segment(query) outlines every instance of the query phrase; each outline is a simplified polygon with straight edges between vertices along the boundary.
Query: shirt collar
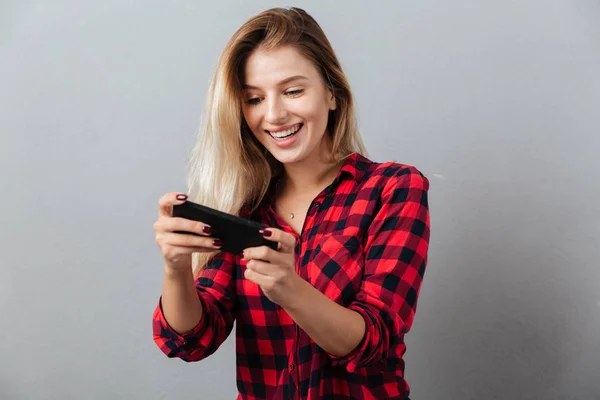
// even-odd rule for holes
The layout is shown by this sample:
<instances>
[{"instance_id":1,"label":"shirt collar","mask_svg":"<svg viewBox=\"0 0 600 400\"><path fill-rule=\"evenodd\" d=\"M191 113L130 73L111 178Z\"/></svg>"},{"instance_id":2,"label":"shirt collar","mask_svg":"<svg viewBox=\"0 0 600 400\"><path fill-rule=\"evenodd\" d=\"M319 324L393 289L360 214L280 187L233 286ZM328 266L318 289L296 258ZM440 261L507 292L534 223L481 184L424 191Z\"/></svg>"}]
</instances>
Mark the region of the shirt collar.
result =
<instances>
[{"instance_id":1,"label":"shirt collar","mask_svg":"<svg viewBox=\"0 0 600 400\"><path fill-rule=\"evenodd\" d=\"M371 162L370 160L358 153L351 153L346 159L338 175L341 178L344 174L348 174L354 178L357 183L361 182L363 178L365 173L368 169Z\"/></svg>"},{"instance_id":2,"label":"shirt collar","mask_svg":"<svg viewBox=\"0 0 600 400\"><path fill-rule=\"evenodd\" d=\"M354 179L356 183L360 183L362 180L372 161L358 153L355 152L346 157L346 158L332 185L328 189L328 191L338 184L340 180L346 177L350 177ZM271 205L273 201L272 195L273 195L274 186L279 178L273 178L271 185L263 201Z\"/></svg>"}]
</instances>

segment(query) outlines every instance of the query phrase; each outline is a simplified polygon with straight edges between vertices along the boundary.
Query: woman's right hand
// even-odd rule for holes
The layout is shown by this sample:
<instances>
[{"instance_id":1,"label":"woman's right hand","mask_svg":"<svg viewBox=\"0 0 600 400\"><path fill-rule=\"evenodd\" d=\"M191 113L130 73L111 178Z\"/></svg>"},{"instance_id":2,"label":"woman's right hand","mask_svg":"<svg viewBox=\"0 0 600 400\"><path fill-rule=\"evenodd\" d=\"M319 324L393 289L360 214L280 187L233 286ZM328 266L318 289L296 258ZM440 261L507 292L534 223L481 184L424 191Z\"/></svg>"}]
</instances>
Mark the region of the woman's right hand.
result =
<instances>
[{"instance_id":1,"label":"woman's right hand","mask_svg":"<svg viewBox=\"0 0 600 400\"><path fill-rule=\"evenodd\" d=\"M210 236L211 232L210 226L203 223L182 218L172 217L172 209L173 205L184 203L188 196L177 193L168 193L159 198L159 208L158 219L154 224L154 230L156 234L156 242L160 249L165 262L165 267L173 271L182 271L192 268L192 253L203 252L213 252L218 250L222 244L220 240ZM175 233L176 231L191 232L193 233Z\"/></svg>"}]
</instances>

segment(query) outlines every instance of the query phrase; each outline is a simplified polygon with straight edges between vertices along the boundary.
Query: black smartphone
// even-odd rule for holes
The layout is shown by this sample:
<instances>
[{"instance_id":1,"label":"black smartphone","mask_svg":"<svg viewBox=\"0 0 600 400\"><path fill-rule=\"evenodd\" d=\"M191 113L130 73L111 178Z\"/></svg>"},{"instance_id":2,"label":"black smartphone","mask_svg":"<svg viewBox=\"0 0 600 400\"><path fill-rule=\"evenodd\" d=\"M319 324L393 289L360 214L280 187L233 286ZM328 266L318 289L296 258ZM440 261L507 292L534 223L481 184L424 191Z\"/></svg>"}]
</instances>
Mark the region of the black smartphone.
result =
<instances>
[{"instance_id":1,"label":"black smartphone","mask_svg":"<svg viewBox=\"0 0 600 400\"><path fill-rule=\"evenodd\" d=\"M279 243L268 240L262 236L259 231L267 227L255 221L249 220L245 218L222 212L187 200L185 203L173 206L172 217L179 217L201 222L211 226L213 233L209 236L221 239L224 243L220 250L236 255L238 255L245 249L251 247L263 246L264 245L276 250ZM177 232L180 233L188 233L186 232Z\"/></svg>"}]
</instances>

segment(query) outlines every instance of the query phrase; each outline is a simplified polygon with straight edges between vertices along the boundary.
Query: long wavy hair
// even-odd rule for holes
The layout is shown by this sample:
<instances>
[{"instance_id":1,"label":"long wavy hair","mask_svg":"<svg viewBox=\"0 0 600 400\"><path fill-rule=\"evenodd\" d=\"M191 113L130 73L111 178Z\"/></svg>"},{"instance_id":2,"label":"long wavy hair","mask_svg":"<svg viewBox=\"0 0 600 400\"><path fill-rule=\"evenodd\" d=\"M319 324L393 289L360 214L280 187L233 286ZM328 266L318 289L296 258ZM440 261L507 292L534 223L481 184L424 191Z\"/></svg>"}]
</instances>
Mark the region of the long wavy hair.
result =
<instances>
[{"instance_id":1,"label":"long wavy hair","mask_svg":"<svg viewBox=\"0 0 600 400\"><path fill-rule=\"evenodd\" d=\"M224 48L218 60L215 73L210 83L201 125L197 140L190 154L187 171L188 195L190 200L238 216L243 208L254 212L268 192L272 179L282 174L283 167L254 136L247 125L242 112L242 91L245 63L252 52L258 48L267 50L280 46L291 46L313 63L322 76L323 82L335 97L336 109L329 112L327 131L332 143L331 162L339 162L355 152L366 156L366 151L358 131L353 98L349 83L329 41L318 23L304 10L292 7L269 9L247 20L234 34ZM197 275L216 253L194 253L193 258L194 274Z\"/></svg>"}]
</instances>

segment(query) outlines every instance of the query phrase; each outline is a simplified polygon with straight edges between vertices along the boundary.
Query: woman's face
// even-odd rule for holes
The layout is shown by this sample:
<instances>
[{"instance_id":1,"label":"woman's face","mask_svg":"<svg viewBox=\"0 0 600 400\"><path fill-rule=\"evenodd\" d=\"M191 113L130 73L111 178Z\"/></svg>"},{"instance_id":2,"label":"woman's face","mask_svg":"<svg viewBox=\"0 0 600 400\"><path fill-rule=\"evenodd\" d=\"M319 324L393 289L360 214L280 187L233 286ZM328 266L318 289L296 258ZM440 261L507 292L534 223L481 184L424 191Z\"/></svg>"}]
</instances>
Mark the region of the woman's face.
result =
<instances>
[{"instance_id":1,"label":"woman's face","mask_svg":"<svg viewBox=\"0 0 600 400\"><path fill-rule=\"evenodd\" d=\"M331 92L327 90L319 72L310 61L293 48L286 46L267 51L257 50L250 55L245 65L243 81L242 108L245 119L252 132L259 141L278 161L288 164L309 160L316 160L327 145L325 132L327 127L329 111L335 109L336 105Z\"/></svg>"}]
</instances>

